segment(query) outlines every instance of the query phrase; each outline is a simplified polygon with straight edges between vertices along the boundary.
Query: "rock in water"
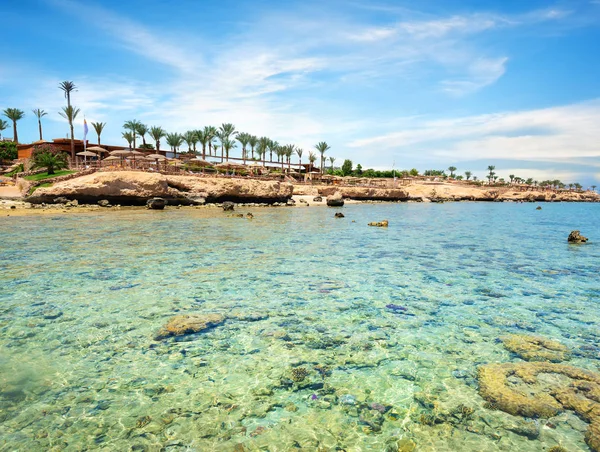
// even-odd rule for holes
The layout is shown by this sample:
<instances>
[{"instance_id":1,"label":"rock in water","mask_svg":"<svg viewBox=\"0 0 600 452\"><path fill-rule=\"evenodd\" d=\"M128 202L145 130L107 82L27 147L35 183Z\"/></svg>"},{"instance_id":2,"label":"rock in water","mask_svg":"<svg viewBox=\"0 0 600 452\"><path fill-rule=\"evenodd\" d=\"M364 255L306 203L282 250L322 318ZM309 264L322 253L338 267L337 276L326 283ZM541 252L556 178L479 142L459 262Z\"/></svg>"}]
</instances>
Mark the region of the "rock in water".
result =
<instances>
[{"instance_id":1,"label":"rock in water","mask_svg":"<svg viewBox=\"0 0 600 452\"><path fill-rule=\"evenodd\" d=\"M162 210L166 207L165 206L167 203L165 199L156 197L157 198L152 198L147 201L146 206L149 209L158 210Z\"/></svg>"},{"instance_id":2,"label":"rock in water","mask_svg":"<svg viewBox=\"0 0 600 452\"><path fill-rule=\"evenodd\" d=\"M234 203L232 202L226 201L225 203L224 201L222 206L224 211L234 211Z\"/></svg>"},{"instance_id":3,"label":"rock in water","mask_svg":"<svg viewBox=\"0 0 600 452\"><path fill-rule=\"evenodd\" d=\"M574 230L569 234L568 238L568 242L571 243L584 243L588 241L588 238L585 237L581 235L579 230Z\"/></svg>"},{"instance_id":4,"label":"rock in water","mask_svg":"<svg viewBox=\"0 0 600 452\"><path fill-rule=\"evenodd\" d=\"M542 207L541 206L537 206L536 209L537 210L542 210Z\"/></svg>"},{"instance_id":5,"label":"rock in water","mask_svg":"<svg viewBox=\"0 0 600 452\"><path fill-rule=\"evenodd\" d=\"M313 198L313 202L322 202L323 200L321 196L318 196Z\"/></svg>"},{"instance_id":6,"label":"rock in water","mask_svg":"<svg viewBox=\"0 0 600 452\"><path fill-rule=\"evenodd\" d=\"M105 200L100 200L98 201L98 205L102 207L110 207L111 205L109 201L104 199Z\"/></svg>"},{"instance_id":7,"label":"rock in water","mask_svg":"<svg viewBox=\"0 0 600 452\"><path fill-rule=\"evenodd\" d=\"M374 222L368 223L369 226L382 227L388 227L388 220L384 220L380 222Z\"/></svg>"},{"instance_id":8,"label":"rock in water","mask_svg":"<svg viewBox=\"0 0 600 452\"><path fill-rule=\"evenodd\" d=\"M343 218L345 217L343 213L339 212L336 212L334 216L336 218Z\"/></svg>"},{"instance_id":9,"label":"rock in water","mask_svg":"<svg viewBox=\"0 0 600 452\"><path fill-rule=\"evenodd\" d=\"M225 317L220 314L191 314L187 315L178 315L171 318L164 327L160 329L154 338L156 340L161 340L173 336L180 336L182 335L196 333L221 324L225 321Z\"/></svg>"},{"instance_id":10,"label":"rock in water","mask_svg":"<svg viewBox=\"0 0 600 452\"><path fill-rule=\"evenodd\" d=\"M335 192L335 193L327 197L326 202L327 202L327 206L334 207L340 207L344 205L344 201L342 196L340 192Z\"/></svg>"}]
</instances>

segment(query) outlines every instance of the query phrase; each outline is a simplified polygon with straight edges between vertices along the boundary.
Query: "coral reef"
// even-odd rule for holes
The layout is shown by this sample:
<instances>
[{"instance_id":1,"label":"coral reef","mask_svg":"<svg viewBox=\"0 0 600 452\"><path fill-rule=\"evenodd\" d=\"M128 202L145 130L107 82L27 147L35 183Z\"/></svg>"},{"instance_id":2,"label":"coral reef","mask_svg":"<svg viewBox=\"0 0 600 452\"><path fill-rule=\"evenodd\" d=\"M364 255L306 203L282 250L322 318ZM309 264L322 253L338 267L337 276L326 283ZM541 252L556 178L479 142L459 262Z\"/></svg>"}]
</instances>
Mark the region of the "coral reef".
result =
<instances>
[{"instance_id":1,"label":"coral reef","mask_svg":"<svg viewBox=\"0 0 600 452\"><path fill-rule=\"evenodd\" d=\"M585 436L586 443L593 451L600 452L600 375L586 370L566 365L544 362L490 364L479 367L478 374L480 395L489 402L490 406L501 410L513 415L547 418L554 416L563 410L571 410L590 424ZM535 385L538 381L538 374L558 374L572 380L570 384L563 384L536 391ZM513 377L519 377L527 386L527 392L533 395L528 395L516 388Z\"/></svg>"},{"instance_id":2,"label":"coral reef","mask_svg":"<svg viewBox=\"0 0 600 452\"><path fill-rule=\"evenodd\" d=\"M570 359L569 349L565 346L556 341L540 337L524 335L511 335L500 338L505 348L518 355L526 361L541 361L560 362Z\"/></svg>"},{"instance_id":3,"label":"coral reef","mask_svg":"<svg viewBox=\"0 0 600 452\"><path fill-rule=\"evenodd\" d=\"M302 367L296 367L298 368L293 368L291 371L291 379L296 382L302 382L308 375L308 371L306 368Z\"/></svg>"}]
</instances>

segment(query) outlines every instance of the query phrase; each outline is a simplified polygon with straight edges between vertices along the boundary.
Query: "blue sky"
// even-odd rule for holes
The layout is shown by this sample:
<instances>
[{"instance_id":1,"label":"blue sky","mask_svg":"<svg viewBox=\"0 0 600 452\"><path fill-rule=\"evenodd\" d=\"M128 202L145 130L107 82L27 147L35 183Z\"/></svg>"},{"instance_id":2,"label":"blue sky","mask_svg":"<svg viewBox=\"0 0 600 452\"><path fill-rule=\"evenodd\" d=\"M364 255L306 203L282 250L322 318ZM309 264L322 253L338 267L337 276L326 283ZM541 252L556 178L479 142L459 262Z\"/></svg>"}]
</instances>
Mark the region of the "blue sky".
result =
<instances>
[{"instance_id":1,"label":"blue sky","mask_svg":"<svg viewBox=\"0 0 600 452\"><path fill-rule=\"evenodd\" d=\"M85 2L77 0L11 0L0 3L4 34L0 42L0 109L17 106L28 114L19 124L20 142L37 140L37 125L31 110L40 107L49 113L44 122L45 138L66 137L69 125L57 113L66 102L57 83L71 79L79 88L71 100L89 120L107 122L102 142L126 145L121 136L123 122L134 118L176 133L231 121L238 130L271 137L281 143L293 143L309 151L317 141L327 141L338 165L347 157L366 168L395 168L442 169L452 165L483 177L487 165L495 165L497 174L600 185L600 57L600 0L539 1L535 0L441 0L401 1L329 0L325 1L135 0ZM75 132L81 138L81 124Z\"/></svg>"}]
</instances>

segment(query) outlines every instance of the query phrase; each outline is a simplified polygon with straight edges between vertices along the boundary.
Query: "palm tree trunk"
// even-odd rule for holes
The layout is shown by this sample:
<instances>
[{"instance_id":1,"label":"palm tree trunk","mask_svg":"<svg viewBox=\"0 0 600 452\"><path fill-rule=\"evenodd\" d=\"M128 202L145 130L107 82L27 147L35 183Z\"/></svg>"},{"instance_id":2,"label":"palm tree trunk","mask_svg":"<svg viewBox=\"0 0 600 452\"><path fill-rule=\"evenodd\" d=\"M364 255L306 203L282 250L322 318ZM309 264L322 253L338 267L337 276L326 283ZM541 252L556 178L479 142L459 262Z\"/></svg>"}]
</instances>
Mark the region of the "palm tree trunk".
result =
<instances>
[{"instance_id":1,"label":"palm tree trunk","mask_svg":"<svg viewBox=\"0 0 600 452\"><path fill-rule=\"evenodd\" d=\"M206 157L205 156L206 145L207 144L203 143L202 148L202 158L204 161Z\"/></svg>"},{"instance_id":2,"label":"palm tree trunk","mask_svg":"<svg viewBox=\"0 0 600 452\"><path fill-rule=\"evenodd\" d=\"M13 139L16 144L19 144L18 140L17 125L15 120L13 120Z\"/></svg>"},{"instance_id":3,"label":"palm tree trunk","mask_svg":"<svg viewBox=\"0 0 600 452\"><path fill-rule=\"evenodd\" d=\"M71 155L72 161L73 163L75 162L75 158L74 139L74 130L72 121L69 121L70 125L71 141Z\"/></svg>"},{"instance_id":4,"label":"palm tree trunk","mask_svg":"<svg viewBox=\"0 0 600 452\"><path fill-rule=\"evenodd\" d=\"M42 131L42 129L41 120L38 120L39 131L40 139L41 140L43 140Z\"/></svg>"},{"instance_id":5,"label":"palm tree trunk","mask_svg":"<svg viewBox=\"0 0 600 452\"><path fill-rule=\"evenodd\" d=\"M100 147L101 141L100 134L98 134L98 144Z\"/></svg>"}]
</instances>

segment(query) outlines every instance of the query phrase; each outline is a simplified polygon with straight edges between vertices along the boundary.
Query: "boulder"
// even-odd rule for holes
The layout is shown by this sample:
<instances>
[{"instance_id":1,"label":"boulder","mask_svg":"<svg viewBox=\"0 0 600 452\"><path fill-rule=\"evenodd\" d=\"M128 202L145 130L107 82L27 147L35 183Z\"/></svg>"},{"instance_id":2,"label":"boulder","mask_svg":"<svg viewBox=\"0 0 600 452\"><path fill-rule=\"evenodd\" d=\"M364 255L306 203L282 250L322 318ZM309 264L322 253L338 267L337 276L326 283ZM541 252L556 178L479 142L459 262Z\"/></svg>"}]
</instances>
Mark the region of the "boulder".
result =
<instances>
[{"instance_id":1,"label":"boulder","mask_svg":"<svg viewBox=\"0 0 600 452\"><path fill-rule=\"evenodd\" d=\"M384 220L380 222L372 222L368 223L369 226L380 227L388 227L388 220Z\"/></svg>"},{"instance_id":2,"label":"boulder","mask_svg":"<svg viewBox=\"0 0 600 452\"><path fill-rule=\"evenodd\" d=\"M542 207L541 206L537 206L536 209L537 210L542 210Z\"/></svg>"},{"instance_id":3,"label":"boulder","mask_svg":"<svg viewBox=\"0 0 600 452\"><path fill-rule=\"evenodd\" d=\"M98 201L98 205L101 207L111 207L111 205L109 201L104 199Z\"/></svg>"},{"instance_id":4,"label":"boulder","mask_svg":"<svg viewBox=\"0 0 600 452\"><path fill-rule=\"evenodd\" d=\"M234 204L233 202L225 201L222 206L223 210L226 211L234 211Z\"/></svg>"},{"instance_id":5,"label":"boulder","mask_svg":"<svg viewBox=\"0 0 600 452\"><path fill-rule=\"evenodd\" d=\"M249 219L253 219L254 217L254 215L250 212L249 211L246 215L247 218Z\"/></svg>"},{"instance_id":6,"label":"boulder","mask_svg":"<svg viewBox=\"0 0 600 452\"><path fill-rule=\"evenodd\" d=\"M152 198L147 201L146 206L148 209L159 210L163 210L165 207L167 203L165 199L157 197L153 198Z\"/></svg>"},{"instance_id":7,"label":"boulder","mask_svg":"<svg viewBox=\"0 0 600 452\"><path fill-rule=\"evenodd\" d=\"M341 193L340 192L336 192L331 195L328 196L326 200L327 204L327 206L334 207L340 207L344 205L344 201Z\"/></svg>"},{"instance_id":8,"label":"boulder","mask_svg":"<svg viewBox=\"0 0 600 452\"><path fill-rule=\"evenodd\" d=\"M569 234L568 238L568 242L571 243L584 243L588 241L588 238L585 237L580 234L580 231L576 230L574 230Z\"/></svg>"},{"instance_id":9,"label":"boulder","mask_svg":"<svg viewBox=\"0 0 600 452\"><path fill-rule=\"evenodd\" d=\"M317 196L313 198L313 202L322 202L323 200L321 196Z\"/></svg>"},{"instance_id":10,"label":"boulder","mask_svg":"<svg viewBox=\"0 0 600 452\"><path fill-rule=\"evenodd\" d=\"M179 336L196 333L221 324L225 321L225 317L221 314L215 314L190 314L178 315L171 318L164 327L162 327L154 337L155 340L161 340L173 336Z\"/></svg>"},{"instance_id":11,"label":"boulder","mask_svg":"<svg viewBox=\"0 0 600 452\"><path fill-rule=\"evenodd\" d=\"M345 217L343 213L339 212L336 212L334 216L336 218L343 218Z\"/></svg>"},{"instance_id":12,"label":"boulder","mask_svg":"<svg viewBox=\"0 0 600 452\"><path fill-rule=\"evenodd\" d=\"M289 206L295 206L296 203L295 200L294 200L290 198L290 199L287 200L286 205Z\"/></svg>"},{"instance_id":13,"label":"boulder","mask_svg":"<svg viewBox=\"0 0 600 452\"><path fill-rule=\"evenodd\" d=\"M66 198L61 196L54 199L54 203L59 204L65 204L70 201Z\"/></svg>"}]
</instances>

